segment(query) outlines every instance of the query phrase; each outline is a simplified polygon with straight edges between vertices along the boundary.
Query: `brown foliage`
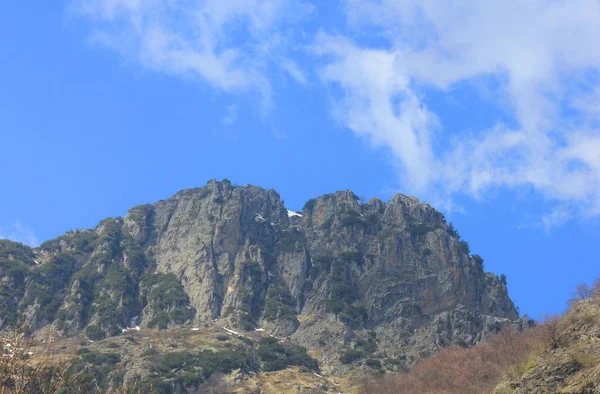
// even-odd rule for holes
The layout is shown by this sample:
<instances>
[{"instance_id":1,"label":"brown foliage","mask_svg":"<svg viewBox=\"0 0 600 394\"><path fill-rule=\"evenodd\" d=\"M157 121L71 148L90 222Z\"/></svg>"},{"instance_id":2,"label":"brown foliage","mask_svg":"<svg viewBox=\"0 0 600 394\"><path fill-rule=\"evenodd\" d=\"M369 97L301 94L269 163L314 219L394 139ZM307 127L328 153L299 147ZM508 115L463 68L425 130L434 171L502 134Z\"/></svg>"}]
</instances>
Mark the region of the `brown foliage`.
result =
<instances>
[{"instance_id":1,"label":"brown foliage","mask_svg":"<svg viewBox=\"0 0 600 394\"><path fill-rule=\"evenodd\" d=\"M593 287L591 287L586 284L579 284L578 286L577 284L574 294L575 298L579 300L584 300L589 298L593 296L594 291Z\"/></svg>"},{"instance_id":2,"label":"brown foliage","mask_svg":"<svg viewBox=\"0 0 600 394\"><path fill-rule=\"evenodd\" d=\"M32 358L32 341L24 336L20 328L5 333L0 340L0 394L15 394L41 392L51 394L59 392L65 385L65 374L67 367L66 363L55 360L46 352L40 355L36 355L35 362Z\"/></svg>"},{"instance_id":3,"label":"brown foliage","mask_svg":"<svg viewBox=\"0 0 600 394\"><path fill-rule=\"evenodd\" d=\"M519 332L511 328L505 328L502 332L489 338L486 342L469 349L465 349L457 346L444 349L415 366L409 373L388 374L365 382L361 392L378 394L429 393L443 394L458 393L464 394L489 392L497 383L504 373L512 366L526 363L531 352L537 345L538 339L533 330L525 332Z\"/></svg>"},{"instance_id":4,"label":"brown foliage","mask_svg":"<svg viewBox=\"0 0 600 394\"><path fill-rule=\"evenodd\" d=\"M584 283L585 284L578 284L575 289L570 300L568 302L569 306L573 307L575 305L580 301L590 298L594 296L595 291L594 287L588 285Z\"/></svg>"},{"instance_id":5,"label":"brown foliage","mask_svg":"<svg viewBox=\"0 0 600 394\"><path fill-rule=\"evenodd\" d=\"M596 279L592 288L592 295L591 297L599 308L600 306L600 278L596 278Z\"/></svg>"},{"instance_id":6,"label":"brown foliage","mask_svg":"<svg viewBox=\"0 0 600 394\"><path fill-rule=\"evenodd\" d=\"M556 315L544 315L543 320L544 324L539 327L538 333L539 337L547 347L551 350L558 348L560 345L560 337L561 325L562 321L560 316Z\"/></svg>"}]
</instances>

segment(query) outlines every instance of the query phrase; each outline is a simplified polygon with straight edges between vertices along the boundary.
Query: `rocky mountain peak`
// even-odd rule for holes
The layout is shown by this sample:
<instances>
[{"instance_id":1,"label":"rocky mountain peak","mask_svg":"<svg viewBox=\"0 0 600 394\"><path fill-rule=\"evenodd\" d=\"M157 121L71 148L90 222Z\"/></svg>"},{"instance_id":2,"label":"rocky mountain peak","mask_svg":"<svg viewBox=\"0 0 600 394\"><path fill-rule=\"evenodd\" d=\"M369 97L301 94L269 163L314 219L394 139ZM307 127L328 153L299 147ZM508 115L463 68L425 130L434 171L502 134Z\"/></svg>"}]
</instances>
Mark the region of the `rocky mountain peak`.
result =
<instances>
[{"instance_id":1,"label":"rocky mountain peak","mask_svg":"<svg viewBox=\"0 0 600 394\"><path fill-rule=\"evenodd\" d=\"M0 283L2 294L10 294L14 312L4 312L0 321L4 328L15 322L18 313L24 314L31 332L41 335L48 332L67 337L82 331L95 338L116 335L132 323L152 330L214 324L216 319L231 328L243 330L265 329L273 335L282 336L323 354L323 362L341 370L337 355L351 349L368 332L377 337L378 348L397 355L431 353L452 343L474 344L489 333L497 331L501 323L519 318L508 295L505 278L484 272L481 257L471 255L468 246L439 211L413 197L397 194L387 203L375 198L366 202L348 189L309 200L299 213L288 211L277 192L254 186L236 186L227 181L210 180L205 187L183 190L168 199L132 208L124 218L104 219L95 230L73 231L33 249L4 242L0 248Z\"/></svg>"}]
</instances>

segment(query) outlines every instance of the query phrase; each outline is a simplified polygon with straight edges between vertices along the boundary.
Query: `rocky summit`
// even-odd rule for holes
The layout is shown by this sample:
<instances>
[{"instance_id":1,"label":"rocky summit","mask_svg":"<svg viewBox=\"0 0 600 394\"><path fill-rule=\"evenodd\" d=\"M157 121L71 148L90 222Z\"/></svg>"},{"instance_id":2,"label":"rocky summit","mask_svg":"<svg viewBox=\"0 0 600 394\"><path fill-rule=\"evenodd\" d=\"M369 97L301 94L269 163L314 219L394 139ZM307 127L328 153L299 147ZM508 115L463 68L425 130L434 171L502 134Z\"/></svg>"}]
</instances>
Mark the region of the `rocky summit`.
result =
<instances>
[{"instance_id":1,"label":"rocky summit","mask_svg":"<svg viewBox=\"0 0 600 394\"><path fill-rule=\"evenodd\" d=\"M34 338L70 338L83 334L90 342L118 336L129 330L159 332L221 327L244 336L245 332L276 337L283 342L305 347L319 362L322 372L334 375L344 374L369 360L392 360L389 365L409 368L412 361L453 344L468 346L499 330L502 323L516 321L519 316L507 292L506 277L484 272L482 257L470 253L469 246L439 211L413 197L397 194L388 203L376 198L364 202L350 190L327 194L308 201L301 212L288 211L278 192L250 185L237 187L226 180L212 180L204 187L180 191L169 199L132 208L125 217L104 219L94 230L75 230L35 248L0 240L0 295L3 305L0 323L4 330L20 323Z\"/></svg>"}]
</instances>

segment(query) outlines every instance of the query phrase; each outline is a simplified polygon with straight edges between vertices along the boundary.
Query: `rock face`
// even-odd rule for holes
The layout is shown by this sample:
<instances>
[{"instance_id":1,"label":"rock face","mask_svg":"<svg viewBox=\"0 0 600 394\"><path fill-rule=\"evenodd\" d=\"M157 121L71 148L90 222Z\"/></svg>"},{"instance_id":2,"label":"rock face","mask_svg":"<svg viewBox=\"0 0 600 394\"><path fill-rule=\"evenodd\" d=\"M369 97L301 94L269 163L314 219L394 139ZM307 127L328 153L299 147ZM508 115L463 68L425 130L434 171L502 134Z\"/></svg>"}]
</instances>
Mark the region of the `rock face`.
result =
<instances>
[{"instance_id":1,"label":"rock face","mask_svg":"<svg viewBox=\"0 0 600 394\"><path fill-rule=\"evenodd\" d=\"M508 295L505 279L483 271L481 258L470 255L469 248L440 212L410 196L396 195L388 204L376 198L362 204L351 191L336 192L308 201L301 213L288 212L277 192L253 186L239 187L212 180L205 187L181 191L169 199L131 209L125 218L106 219L94 230L77 230L32 249L6 241L0 244L0 294L10 306L0 316L3 328L15 323L20 311L32 332L70 336L84 330L91 339L117 334L130 325L168 330L181 325L213 324L216 318L233 328L251 330L260 327L314 350L321 350L322 362L342 372L338 354L353 349L364 350L366 354L387 353L387 357L434 352L441 347L456 343L472 345L488 333L497 331L501 322L519 318Z\"/></svg>"}]
</instances>

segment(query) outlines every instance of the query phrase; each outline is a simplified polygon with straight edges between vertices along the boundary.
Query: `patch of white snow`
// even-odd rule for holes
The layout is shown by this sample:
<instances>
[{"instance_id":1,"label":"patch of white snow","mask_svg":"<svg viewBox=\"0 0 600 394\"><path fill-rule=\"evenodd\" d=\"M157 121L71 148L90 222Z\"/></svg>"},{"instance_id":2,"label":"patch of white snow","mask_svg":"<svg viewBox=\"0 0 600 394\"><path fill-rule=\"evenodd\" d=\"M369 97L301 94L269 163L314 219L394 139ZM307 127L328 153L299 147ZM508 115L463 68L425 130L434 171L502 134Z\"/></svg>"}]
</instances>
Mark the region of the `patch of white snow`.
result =
<instances>
[{"instance_id":1,"label":"patch of white snow","mask_svg":"<svg viewBox=\"0 0 600 394\"><path fill-rule=\"evenodd\" d=\"M287 210L288 218L294 217L295 216L302 217L303 215L297 212L289 210Z\"/></svg>"}]
</instances>

